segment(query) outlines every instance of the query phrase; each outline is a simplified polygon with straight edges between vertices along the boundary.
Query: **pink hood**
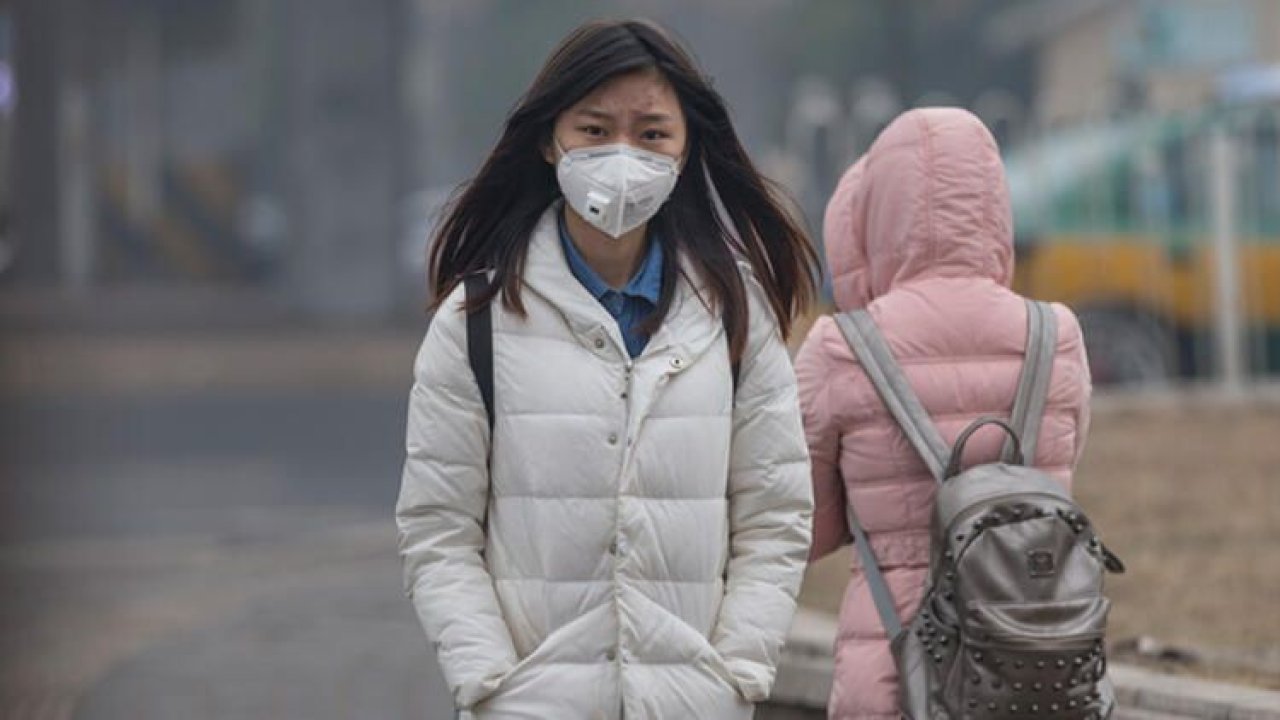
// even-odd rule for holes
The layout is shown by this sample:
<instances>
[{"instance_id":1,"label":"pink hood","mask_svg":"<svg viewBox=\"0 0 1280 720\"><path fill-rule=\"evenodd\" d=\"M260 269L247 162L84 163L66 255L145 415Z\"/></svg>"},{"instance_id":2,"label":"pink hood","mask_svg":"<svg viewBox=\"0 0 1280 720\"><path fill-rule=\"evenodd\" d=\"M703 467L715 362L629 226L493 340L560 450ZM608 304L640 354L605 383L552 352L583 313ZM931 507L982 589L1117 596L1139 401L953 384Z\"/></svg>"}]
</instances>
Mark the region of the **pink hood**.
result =
<instances>
[{"instance_id":1,"label":"pink hood","mask_svg":"<svg viewBox=\"0 0 1280 720\"><path fill-rule=\"evenodd\" d=\"M861 308L902 282L930 277L984 277L1009 287L1013 268L1012 223L1008 190L998 149L986 126L969 111L951 108L915 109L900 116L884 130L864 157L845 173L827 207L824 222L824 238L836 303L841 311Z\"/></svg>"}]
</instances>

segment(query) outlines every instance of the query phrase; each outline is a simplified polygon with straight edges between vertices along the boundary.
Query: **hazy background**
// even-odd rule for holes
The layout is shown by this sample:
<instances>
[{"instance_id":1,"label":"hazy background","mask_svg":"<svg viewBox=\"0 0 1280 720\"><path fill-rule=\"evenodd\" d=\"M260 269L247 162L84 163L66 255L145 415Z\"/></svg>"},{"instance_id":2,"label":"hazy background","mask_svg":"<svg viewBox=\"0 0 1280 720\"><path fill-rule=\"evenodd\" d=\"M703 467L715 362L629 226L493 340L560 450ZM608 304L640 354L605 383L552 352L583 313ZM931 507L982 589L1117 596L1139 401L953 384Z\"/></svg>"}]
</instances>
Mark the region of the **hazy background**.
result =
<instances>
[{"instance_id":1,"label":"hazy background","mask_svg":"<svg viewBox=\"0 0 1280 720\"><path fill-rule=\"evenodd\" d=\"M822 207L839 174L896 113L917 105L962 105L990 123L1007 156L1018 231L1019 290L1071 305L1081 316L1104 405L1097 428L1128 427L1124 443L1104 442L1082 490L1151 566L1182 558L1127 589L1119 615L1124 632L1227 647L1264 665L1280 651L1280 628L1264 617L1280 596L1273 573L1280 537L1271 445L1257 428L1276 422L1274 379L1280 368L1280 3L1269 0L415 0L0 0L0 589L0 717L446 717L447 701L398 583L390 515L398 480L411 356L425 326L424 260L429 230L446 196L475 170L546 54L578 21L597 16L649 16L685 39L726 99L753 158L797 198L818 238ZM1188 596L1176 579L1230 552L1256 558L1178 615L1144 618L1151 597ZM1204 527L1135 524L1165 486L1163 513ZM1209 512L1189 484L1250 502ZM1135 467L1145 473L1140 498L1119 494ZM809 597L815 607L831 607L835 581ZM1170 451L1142 451L1157 436ZM1197 544L1169 539L1189 531Z\"/></svg>"}]
</instances>

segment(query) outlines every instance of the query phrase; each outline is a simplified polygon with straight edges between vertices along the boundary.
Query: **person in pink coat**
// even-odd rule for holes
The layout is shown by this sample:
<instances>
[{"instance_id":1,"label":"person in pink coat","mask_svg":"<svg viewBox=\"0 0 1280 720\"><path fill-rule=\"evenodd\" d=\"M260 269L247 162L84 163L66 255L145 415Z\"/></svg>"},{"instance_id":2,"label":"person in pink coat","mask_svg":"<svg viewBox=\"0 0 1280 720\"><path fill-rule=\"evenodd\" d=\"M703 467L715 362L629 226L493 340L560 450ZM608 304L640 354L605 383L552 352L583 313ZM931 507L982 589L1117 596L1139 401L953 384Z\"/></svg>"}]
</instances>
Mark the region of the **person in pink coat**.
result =
<instances>
[{"instance_id":1,"label":"person in pink coat","mask_svg":"<svg viewBox=\"0 0 1280 720\"><path fill-rule=\"evenodd\" d=\"M824 235L837 311L867 308L944 439L951 444L965 427L981 416L1009 417L1021 367L1027 332L1025 300L1010 289L1014 262L1009 195L996 142L981 121L966 110L941 108L913 110L896 119L842 178L826 209ZM928 569L929 528L935 482L886 409L830 316L814 325L797 357L797 373L812 464L815 506L811 561L852 542L845 507L851 501L865 527L904 623L917 611ZM897 719L897 675L888 642L862 574L856 565L841 607L829 717L837 720ZM1055 304L1059 333L1051 383L1035 465L1069 485L1087 434L1091 383L1080 326L1070 310ZM981 430L965 450L966 464L997 461L1004 436L994 427Z\"/></svg>"}]
</instances>

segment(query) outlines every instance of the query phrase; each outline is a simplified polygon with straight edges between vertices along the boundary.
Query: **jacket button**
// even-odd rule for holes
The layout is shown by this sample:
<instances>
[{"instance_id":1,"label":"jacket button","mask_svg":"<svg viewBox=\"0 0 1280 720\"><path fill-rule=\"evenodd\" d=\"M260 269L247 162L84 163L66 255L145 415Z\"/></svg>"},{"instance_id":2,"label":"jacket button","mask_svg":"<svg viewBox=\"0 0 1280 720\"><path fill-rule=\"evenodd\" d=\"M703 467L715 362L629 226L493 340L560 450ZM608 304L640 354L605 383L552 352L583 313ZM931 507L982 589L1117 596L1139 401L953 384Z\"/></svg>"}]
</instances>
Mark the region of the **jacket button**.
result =
<instances>
[{"instance_id":1,"label":"jacket button","mask_svg":"<svg viewBox=\"0 0 1280 720\"><path fill-rule=\"evenodd\" d=\"M679 356L671 358L670 363L672 367L677 369L682 368L684 364L684 360Z\"/></svg>"},{"instance_id":2,"label":"jacket button","mask_svg":"<svg viewBox=\"0 0 1280 720\"><path fill-rule=\"evenodd\" d=\"M605 652L605 657L608 662L614 662L617 656L615 649L610 649Z\"/></svg>"},{"instance_id":3,"label":"jacket button","mask_svg":"<svg viewBox=\"0 0 1280 720\"><path fill-rule=\"evenodd\" d=\"M607 439L608 445L615 445L618 443L619 437L617 433L610 433Z\"/></svg>"},{"instance_id":4,"label":"jacket button","mask_svg":"<svg viewBox=\"0 0 1280 720\"><path fill-rule=\"evenodd\" d=\"M605 345L605 340L597 336L594 340L593 344L596 349L603 349Z\"/></svg>"},{"instance_id":5,"label":"jacket button","mask_svg":"<svg viewBox=\"0 0 1280 720\"><path fill-rule=\"evenodd\" d=\"M610 542L608 549L609 554L617 556L619 549L617 540L616 539Z\"/></svg>"}]
</instances>

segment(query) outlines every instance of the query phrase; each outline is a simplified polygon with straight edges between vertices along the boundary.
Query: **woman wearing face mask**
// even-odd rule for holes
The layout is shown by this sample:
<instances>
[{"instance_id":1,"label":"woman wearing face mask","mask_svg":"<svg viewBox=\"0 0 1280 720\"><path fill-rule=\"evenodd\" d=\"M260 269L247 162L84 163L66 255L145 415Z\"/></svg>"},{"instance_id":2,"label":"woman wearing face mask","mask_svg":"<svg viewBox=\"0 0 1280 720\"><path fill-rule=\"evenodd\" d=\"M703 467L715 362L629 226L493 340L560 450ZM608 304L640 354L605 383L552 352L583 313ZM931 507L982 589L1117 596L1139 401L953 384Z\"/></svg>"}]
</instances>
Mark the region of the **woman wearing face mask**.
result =
<instances>
[{"instance_id":1,"label":"woman wearing face mask","mask_svg":"<svg viewBox=\"0 0 1280 720\"><path fill-rule=\"evenodd\" d=\"M660 28L645 22L595 22L580 27L559 45L509 118L498 144L442 222L431 256L436 314L417 359L409 412L408 450L397 514L407 587L459 707L478 720L529 719L746 719L771 690L778 654L793 613L810 537L808 463L794 380L782 337L813 296L816 256L742 150L723 103L683 50ZM492 430L468 346L478 351L468 318L488 312L492 326ZM467 303L466 279L482 288Z\"/></svg>"}]
</instances>

